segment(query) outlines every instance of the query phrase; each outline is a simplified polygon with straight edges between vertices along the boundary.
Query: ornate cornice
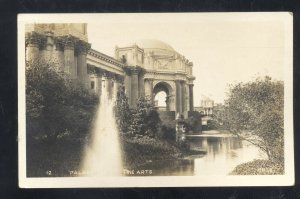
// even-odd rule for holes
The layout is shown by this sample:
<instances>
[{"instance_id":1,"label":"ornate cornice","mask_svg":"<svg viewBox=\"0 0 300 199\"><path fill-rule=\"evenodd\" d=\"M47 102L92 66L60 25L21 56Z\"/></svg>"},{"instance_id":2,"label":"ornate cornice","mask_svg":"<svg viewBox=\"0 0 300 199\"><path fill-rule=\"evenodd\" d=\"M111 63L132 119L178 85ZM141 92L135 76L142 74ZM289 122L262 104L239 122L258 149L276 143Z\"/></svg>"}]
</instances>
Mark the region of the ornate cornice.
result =
<instances>
[{"instance_id":1,"label":"ornate cornice","mask_svg":"<svg viewBox=\"0 0 300 199\"><path fill-rule=\"evenodd\" d=\"M91 44L71 35L66 35L68 36L59 36L54 38L55 44L61 48L75 50L77 51L75 52L87 54L91 47Z\"/></svg>"},{"instance_id":2,"label":"ornate cornice","mask_svg":"<svg viewBox=\"0 0 300 199\"><path fill-rule=\"evenodd\" d=\"M120 62L120 61L113 58L109 56L99 52L93 49L90 49L88 52L88 54L92 56L93 57L95 57L102 60L115 65L123 68L124 67L125 67L124 63Z\"/></svg>"},{"instance_id":3,"label":"ornate cornice","mask_svg":"<svg viewBox=\"0 0 300 199\"><path fill-rule=\"evenodd\" d=\"M130 75L129 76L132 74L131 71L131 67L127 66L124 66L123 69L125 71L126 75Z\"/></svg>"},{"instance_id":4,"label":"ornate cornice","mask_svg":"<svg viewBox=\"0 0 300 199\"><path fill-rule=\"evenodd\" d=\"M64 43L62 39L58 37L55 37L54 39L54 43L56 47L59 51L63 51L64 49Z\"/></svg>"},{"instance_id":5,"label":"ornate cornice","mask_svg":"<svg viewBox=\"0 0 300 199\"><path fill-rule=\"evenodd\" d=\"M30 45L38 46L39 47L44 43L46 42L46 36L43 35L35 32L29 32L31 33L26 33L25 38L25 45L26 47Z\"/></svg>"},{"instance_id":6,"label":"ornate cornice","mask_svg":"<svg viewBox=\"0 0 300 199\"><path fill-rule=\"evenodd\" d=\"M66 36L62 38L62 42L64 46L64 49L67 49L74 50L76 42L76 38L72 36Z\"/></svg>"},{"instance_id":7,"label":"ornate cornice","mask_svg":"<svg viewBox=\"0 0 300 199\"><path fill-rule=\"evenodd\" d=\"M91 48L91 44L81 40L78 40L76 44L76 50L78 53L79 54L84 54L86 55L90 49Z\"/></svg>"}]
</instances>

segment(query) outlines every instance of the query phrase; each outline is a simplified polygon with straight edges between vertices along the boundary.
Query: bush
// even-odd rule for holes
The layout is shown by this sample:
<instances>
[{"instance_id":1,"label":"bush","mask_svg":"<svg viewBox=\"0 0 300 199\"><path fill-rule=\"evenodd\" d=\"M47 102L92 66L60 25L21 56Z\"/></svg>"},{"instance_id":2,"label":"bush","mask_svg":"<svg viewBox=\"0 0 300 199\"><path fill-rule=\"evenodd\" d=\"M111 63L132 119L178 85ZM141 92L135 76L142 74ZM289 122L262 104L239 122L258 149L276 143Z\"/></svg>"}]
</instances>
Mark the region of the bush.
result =
<instances>
[{"instance_id":1,"label":"bush","mask_svg":"<svg viewBox=\"0 0 300 199\"><path fill-rule=\"evenodd\" d=\"M123 137L122 142L122 147L123 146L122 150L124 154L123 156L124 158L124 166L130 168L134 168L146 163L149 161L176 159L182 155L181 151L175 146L165 141L156 139L157 138L152 138L148 136L138 136L131 138Z\"/></svg>"},{"instance_id":2,"label":"bush","mask_svg":"<svg viewBox=\"0 0 300 199\"><path fill-rule=\"evenodd\" d=\"M120 86L118 90L117 97L114 109L115 111L116 121L119 128L120 132L126 133L128 132L129 124L130 119L131 121L132 113L129 106L128 99L125 93L125 89L124 86Z\"/></svg>"},{"instance_id":3,"label":"bush","mask_svg":"<svg viewBox=\"0 0 300 199\"><path fill-rule=\"evenodd\" d=\"M93 118L95 109L98 103L98 98L95 94L91 93L79 82L70 78L69 75L60 70L54 63L37 60L33 62L27 62L26 67L26 108L27 134L29 138L42 139L82 138L89 133L89 128Z\"/></svg>"},{"instance_id":4,"label":"bush","mask_svg":"<svg viewBox=\"0 0 300 199\"><path fill-rule=\"evenodd\" d=\"M157 136L158 132L161 122L159 115L150 99L149 99L142 97L140 99L139 97L137 104L137 108L132 110L131 113L131 119L127 122L129 122L128 130L129 134L134 135L146 135L152 137L153 137Z\"/></svg>"},{"instance_id":5,"label":"bush","mask_svg":"<svg viewBox=\"0 0 300 199\"><path fill-rule=\"evenodd\" d=\"M280 164L273 162L269 160L254 160L254 161L238 165L230 174L233 175L280 175L284 174L284 169L282 164Z\"/></svg>"}]
</instances>

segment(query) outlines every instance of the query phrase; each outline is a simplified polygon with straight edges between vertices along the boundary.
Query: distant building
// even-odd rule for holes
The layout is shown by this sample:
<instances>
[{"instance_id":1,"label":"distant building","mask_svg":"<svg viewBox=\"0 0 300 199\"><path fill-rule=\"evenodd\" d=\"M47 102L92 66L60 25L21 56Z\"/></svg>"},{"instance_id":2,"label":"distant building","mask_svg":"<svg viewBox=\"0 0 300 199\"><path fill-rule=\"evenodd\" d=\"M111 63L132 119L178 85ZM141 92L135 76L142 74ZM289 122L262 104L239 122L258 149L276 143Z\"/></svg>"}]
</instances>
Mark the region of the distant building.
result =
<instances>
[{"instance_id":1,"label":"distant building","mask_svg":"<svg viewBox=\"0 0 300 199\"><path fill-rule=\"evenodd\" d=\"M212 116L214 114L214 110L215 106L214 100L213 100L206 96L202 95L201 97L200 106L198 107L194 107L194 110L202 113L202 115L207 116Z\"/></svg>"},{"instance_id":2,"label":"distant building","mask_svg":"<svg viewBox=\"0 0 300 199\"><path fill-rule=\"evenodd\" d=\"M201 105L204 115L211 116L213 115L214 101L208 97L203 95L201 101Z\"/></svg>"}]
</instances>

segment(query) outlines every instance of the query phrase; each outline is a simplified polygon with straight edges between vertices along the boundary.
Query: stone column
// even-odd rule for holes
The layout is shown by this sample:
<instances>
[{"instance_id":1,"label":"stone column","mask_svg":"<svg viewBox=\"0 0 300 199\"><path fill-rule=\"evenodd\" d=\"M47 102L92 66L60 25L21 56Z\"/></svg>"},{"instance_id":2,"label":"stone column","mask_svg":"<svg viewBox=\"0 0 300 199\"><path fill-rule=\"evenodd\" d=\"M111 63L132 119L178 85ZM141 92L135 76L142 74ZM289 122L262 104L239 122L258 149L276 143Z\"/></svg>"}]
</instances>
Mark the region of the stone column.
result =
<instances>
[{"instance_id":1,"label":"stone column","mask_svg":"<svg viewBox=\"0 0 300 199\"><path fill-rule=\"evenodd\" d=\"M176 111L176 103L175 105L176 100L176 96L172 93L173 94L169 94L168 99L169 97L169 107L170 111Z\"/></svg>"},{"instance_id":2,"label":"stone column","mask_svg":"<svg viewBox=\"0 0 300 199\"><path fill-rule=\"evenodd\" d=\"M39 35L38 35L34 33L31 33L26 35L26 60L29 61L33 61L38 59L39 55L39 51L40 39Z\"/></svg>"},{"instance_id":3,"label":"stone column","mask_svg":"<svg viewBox=\"0 0 300 199\"><path fill-rule=\"evenodd\" d=\"M42 47L42 59L48 61L50 61L52 57L53 52L54 40L54 33L49 31L49 32L46 33L46 37L45 42Z\"/></svg>"},{"instance_id":4,"label":"stone column","mask_svg":"<svg viewBox=\"0 0 300 199\"><path fill-rule=\"evenodd\" d=\"M176 112L181 114L182 112L182 93L181 84L180 80L175 80L176 88Z\"/></svg>"},{"instance_id":5,"label":"stone column","mask_svg":"<svg viewBox=\"0 0 300 199\"><path fill-rule=\"evenodd\" d=\"M185 105L187 111L190 111L190 107L189 102L190 104L189 99L190 101L189 96L190 98L189 91L189 85L187 84L185 84L185 88L186 92L185 99L186 104Z\"/></svg>"},{"instance_id":6,"label":"stone column","mask_svg":"<svg viewBox=\"0 0 300 199\"><path fill-rule=\"evenodd\" d=\"M132 72L131 79L131 103L133 108L137 107L136 106L137 100L139 96L138 87L138 82L139 84L138 78L139 70L137 69L132 69L131 72Z\"/></svg>"},{"instance_id":7,"label":"stone column","mask_svg":"<svg viewBox=\"0 0 300 199\"><path fill-rule=\"evenodd\" d=\"M128 99L128 102L131 108L132 105L131 102L131 72L128 70L124 71L126 72L124 80L125 92L126 95Z\"/></svg>"},{"instance_id":8,"label":"stone column","mask_svg":"<svg viewBox=\"0 0 300 199\"><path fill-rule=\"evenodd\" d=\"M182 81L181 84L181 93L182 97L181 95L182 99L181 97L182 107L182 112L185 112L186 110L185 93L186 95L185 88L186 88L185 85L186 85L185 81Z\"/></svg>"},{"instance_id":9,"label":"stone column","mask_svg":"<svg viewBox=\"0 0 300 199\"><path fill-rule=\"evenodd\" d=\"M96 93L100 96L101 96L102 90L102 73L98 73L97 76L97 88Z\"/></svg>"},{"instance_id":10,"label":"stone column","mask_svg":"<svg viewBox=\"0 0 300 199\"><path fill-rule=\"evenodd\" d=\"M57 63L62 71L64 71L64 58L65 60L64 55L64 48L61 42L62 41L55 40L54 42L54 46L55 48L53 52L53 55L54 59Z\"/></svg>"},{"instance_id":11,"label":"stone column","mask_svg":"<svg viewBox=\"0 0 300 199\"><path fill-rule=\"evenodd\" d=\"M65 64L65 68L64 66L65 72L66 72L70 74L71 78L74 78L74 80L77 76L77 70L75 70L76 68L75 69L74 46L75 44L73 39L69 37L66 37L64 43L64 55L65 61L64 59Z\"/></svg>"},{"instance_id":12,"label":"stone column","mask_svg":"<svg viewBox=\"0 0 300 199\"><path fill-rule=\"evenodd\" d=\"M145 79L145 96L150 98L151 102L152 102L154 101L153 96L153 79Z\"/></svg>"},{"instance_id":13,"label":"stone column","mask_svg":"<svg viewBox=\"0 0 300 199\"><path fill-rule=\"evenodd\" d=\"M118 86L119 88L118 78L116 75L115 78L113 80L113 98L116 99L117 98Z\"/></svg>"},{"instance_id":14,"label":"stone column","mask_svg":"<svg viewBox=\"0 0 300 199\"><path fill-rule=\"evenodd\" d=\"M194 85L193 84L189 84L189 101L190 99L189 103L190 107L190 111L194 111L193 96L193 87Z\"/></svg>"},{"instance_id":15,"label":"stone column","mask_svg":"<svg viewBox=\"0 0 300 199\"><path fill-rule=\"evenodd\" d=\"M139 95L139 97L144 97L145 95L144 79L144 72L142 71L140 71L138 78Z\"/></svg>"},{"instance_id":16,"label":"stone column","mask_svg":"<svg viewBox=\"0 0 300 199\"><path fill-rule=\"evenodd\" d=\"M88 80L87 67L87 63L86 59L88 50L89 50L90 46L89 44L84 42L80 42L79 44L78 42L77 51L78 55L77 56L77 75L80 80L84 85L88 85Z\"/></svg>"}]
</instances>

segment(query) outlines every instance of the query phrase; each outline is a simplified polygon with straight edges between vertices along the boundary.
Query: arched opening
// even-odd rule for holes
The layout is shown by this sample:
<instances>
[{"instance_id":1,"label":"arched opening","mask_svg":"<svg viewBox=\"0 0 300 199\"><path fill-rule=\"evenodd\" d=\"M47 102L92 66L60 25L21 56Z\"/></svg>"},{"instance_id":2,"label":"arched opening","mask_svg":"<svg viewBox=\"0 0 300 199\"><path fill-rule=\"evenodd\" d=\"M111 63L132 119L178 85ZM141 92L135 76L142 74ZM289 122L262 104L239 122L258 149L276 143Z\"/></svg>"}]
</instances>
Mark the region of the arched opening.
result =
<instances>
[{"instance_id":1,"label":"arched opening","mask_svg":"<svg viewBox=\"0 0 300 199\"><path fill-rule=\"evenodd\" d=\"M159 110L166 110L167 105L166 101L167 93L165 91L162 91L158 92L155 96L154 100L155 102L155 106L158 107Z\"/></svg>"},{"instance_id":2,"label":"arched opening","mask_svg":"<svg viewBox=\"0 0 300 199\"><path fill-rule=\"evenodd\" d=\"M159 82L154 86L154 90L153 90L155 106L159 109L157 110L165 111L169 111L170 109L170 102L169 97L171 93L171 87L168 83L164 82Z\"/></svg>"}]
</instances>

